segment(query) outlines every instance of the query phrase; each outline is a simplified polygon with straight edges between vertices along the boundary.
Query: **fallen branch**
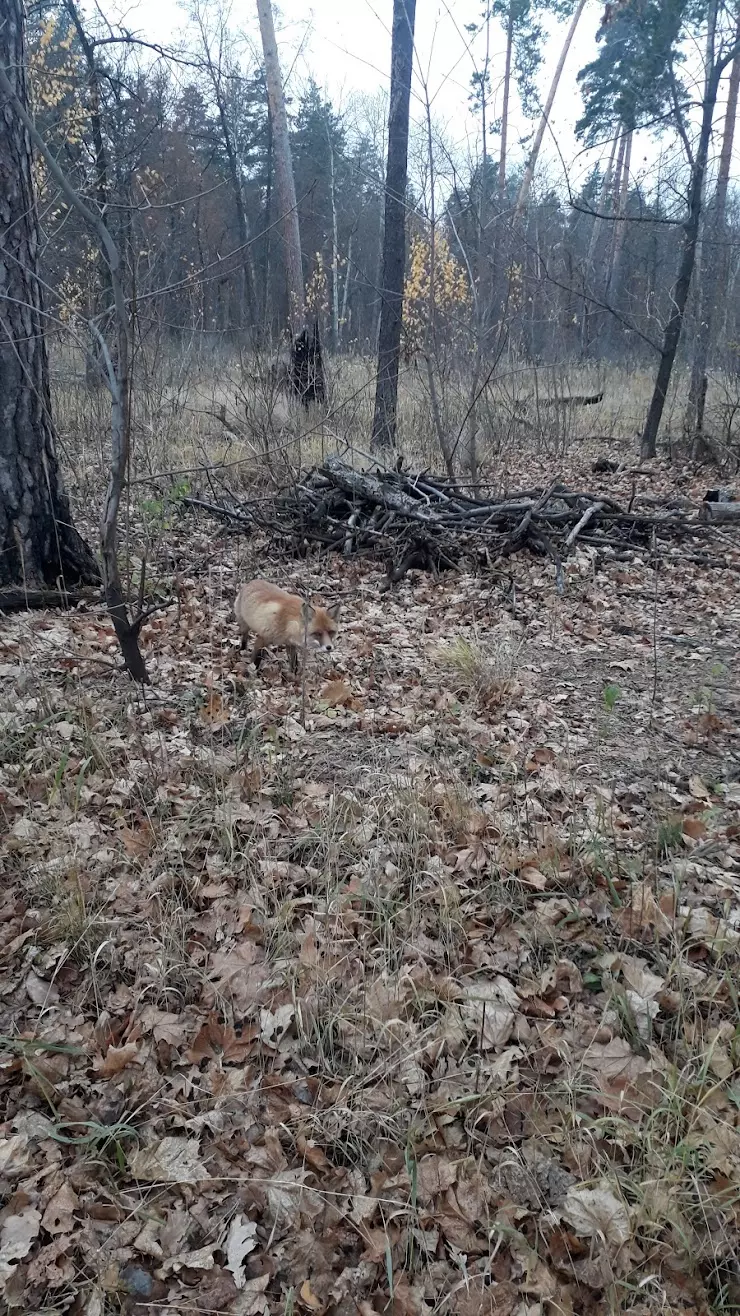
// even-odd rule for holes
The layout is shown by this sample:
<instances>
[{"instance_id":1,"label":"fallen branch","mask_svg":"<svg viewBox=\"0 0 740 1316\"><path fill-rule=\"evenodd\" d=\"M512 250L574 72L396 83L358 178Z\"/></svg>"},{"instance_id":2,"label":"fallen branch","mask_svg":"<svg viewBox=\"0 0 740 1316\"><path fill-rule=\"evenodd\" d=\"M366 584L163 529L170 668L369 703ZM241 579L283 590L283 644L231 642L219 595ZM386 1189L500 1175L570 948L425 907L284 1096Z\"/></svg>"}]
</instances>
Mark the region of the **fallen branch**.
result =
<instances>
[{"instance_id":1,"label":"fallen branch","mask_svg":"<svg viewBox=\"0 0 740 1316\"><path fill-rule=\"evenodd\" d=\"M565 541L565 550L569 549L573 545L579 534L592 519L603 509L604 504L601 500L587 507L580 519L569 533Z\"/></svg>"},{"instance_id":2,"label":"fallen branch","mask_svg":"<svg viewBox=\"0 0 740 1316\"><path fill-rule=\"evenodd\" d=\"M724 502L714 502L706 501L701 504L700 515L701 522L719 524L740 524L740 503Z\"/></svg>"},{"instance_id":3,"label":"fallen branch","mask_svg":"<svg viewBox=\"0 0 740 1316\"><path fill-rule=\"evenodd\" d=\"M93 603L100 600L100 591L66 591L38 589L25 589L21 587L0 592L0 614L39 609L72 609L82 602Z\"/></svg>"},{"instance_id":4,"label":"fallen branch","mask_svg":"<svg viewBox=\"0 0 740 1316\"><path fill-rule=\"evenodd\" d=\"M271 498L242 504L233 496L223 503L188 496L182 502L244 529L262 528L299 556L305 556L314 545L349 556L364 555L382 559L386 569L383 590L398 582L412 569L434 571L491 564L524 549L553 561L560 586L564 579L563 562L578 543L598 551L602 560L640 552L650 556L654 540L679 545L686 561L702 547L689 542L712 534L711 527L700 520L693 507L683 508L652 498L649 512L632 506L627 510L607 495L569 489L558 478L543 489L528 489L496 495L483 491L475 498L457 488L452 480L441 480L427 472L414 474L398 470L359 471L334 454L321 466ZM705 554L707 564L719 560Z\"/></svg>"}]
</instances>

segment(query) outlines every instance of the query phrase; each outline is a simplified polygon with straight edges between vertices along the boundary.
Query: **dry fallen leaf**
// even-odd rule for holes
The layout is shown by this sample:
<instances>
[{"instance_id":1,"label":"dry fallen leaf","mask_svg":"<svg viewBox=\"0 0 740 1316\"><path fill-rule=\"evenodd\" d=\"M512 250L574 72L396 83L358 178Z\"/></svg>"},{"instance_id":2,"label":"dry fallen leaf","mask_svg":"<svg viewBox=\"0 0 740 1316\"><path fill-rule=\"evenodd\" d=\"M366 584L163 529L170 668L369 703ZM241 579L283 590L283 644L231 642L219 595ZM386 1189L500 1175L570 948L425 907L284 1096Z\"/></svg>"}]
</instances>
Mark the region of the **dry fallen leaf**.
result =
<instances>
[{"instance_id":1,"label":"dry fallen leaf","mask_svg":"<svg viewBox=\"0 0 740 1316\"><path fill-rule=\"evenodd\" d=\"M307 1172L303 1170L283 1170L265 1183L265 1190L273 1219L282 1223L288 1222L292 1225L297 1225L302 1214L310 1216L316 1216L322 1208L321 1198L305 1186Z\"/></svg>"},{"instance_id":2,"label":"dry fallen leaf","mask_svg":"<svg viewBox=\"0 0 740 1316\"><path fill-rule=\"evenodd\" d=\"M483 1050L499 1049L507 1043L514 1029L517 1010L520 1004L518 995L507 979L500 976L493 982L477 982L466 988L465 999L460 1006L460 1012L469 1029L475 1032Z\"/></svg>"},{"instance_id":3,"label":"dry fallen leaf","mask_svg":"<svg viewBox=\"0 0 740 1316\"><path fill-rule=\"evenodd\" d=\"M519 870L517 875L519 880L525 885L532 889L540 891L544 891L548 884L548 877L538 869L531 865L526 865Z\"/></svg>"},{"instance_id":4,"label":"dry fallen leaf","mask_svg":"<svg viewBox=\"0 0 740 1316\"><path fill-rule=\"evenodd\" d=\"M83 1310L83 1316L104 1316L105 1304L105 1295L102 1289L95 1287L88 1296Z\"/></svg>"},{"instance_id":5,"label":"dry fallen leaf","mask_svg":"<svg viewBox=\"0 0 740 1316\"><path fill-rule=\"evenodd\" d=\"M260 1040L268 1044L276 1045L285 1034L293 1021L295 1014L295 1007L290 1001L277 1008L274 1012L267 1009L260 1010Z\"/></svg>"},{"instance_id":6,"label":"dry fallen leaf","mask_svg":"<svg viewBox=\"0 0 740 1316\"><path fill-rule=\"evenodd\" d=\"M230 1316L269 1316L270 1310L270 1304L264 1295L271 1277L269 1272L253 1279L248 1280L237 1298L230 1306Z\"/></svg>"},{"instance_id":7,"label":"dry fallen leaf","mask_svg":"<svg viewBox=\"0 0 740 1316\"><path fill-rule=\"evenodd\" d=\"M352 692L348 683L345 680L337 679L326 682L321 688L320 695L321 699L325 706L330 707L335 707L348 704L352 698Z\"/></svg>"},{"instance_id":8,"label":"dry fallen leaf","mask_svg":"<svg viewBox=\"0 0 740 1316\"><path fill-rule=\"evenodd\" d=\"M205 1168L200 1161L200 1145L197 1140L175 1137L165 1137L155 1144L139 1149L131 1156L129 1164L132 1176L145 1182L192 1183L200 1182L209 1177Z\"/></svg>"},{"instance_id":9,"label":"dry fallen leaf","mask_svg":"<svg viewBox=\"0 0 740 1316\"><path fill-rule=\"evenodd\" d=\"M3 1222L0 1232L0 1288L3 1287L16 1268L11 1264L26 1257L39 1233L41 1222L41 1213L29 1206L18 1213L7 1217Z\"/></svg>"},{"instance_id":10,"label":"dry fallen leaf","mask_svg":"<svg viewBox=\"0 0 740 1316\"><path fill-rule=\"evenodd\" d=\"M582 1184L574 1185L569 1189L561 1208L561 1213L569 1221L576 1235L598 1239L604 1243L613 1257L629 1239L631 1231L629 1210L623 1201L615 1195L607 1182L596 1188L589 1188Z\"/></svg>"},{"instance_id":11,"label":"dry fallen leaf","mask_svg":"<svg viewBox=\"0 0 740 1316\"><path fill-rule=\"evenodd\" d=\"M5 1138L0 1138L0 1176L7 1178L15 1178L28 1172L31 1166L31 1159L29 1147L29 1136L24 1133L17 1133Z\"/></svg>"},{"instance_id":12,"label":"dry fallen leaf","mask_svg":"<svg viewBox=\"0 0 740 1316\"><path fill-rule=\"evenodd\" d=\"M301 1300L306 1307L311 1311L319 1312L323 1310L324 1304L312 1291L309 1279L306 1279L301 1286L300 1293Z\"/></svg>"},{"instance_id":13,"label":"dry fallen leaf","mask_svg":"<svg viewBox=\"0 0 740 1316\"><path fill-rule=\"evenodd\" d=\"M143 1255L148 1256L156 1260L161 1260L165 1255L159 1239L162 1226L157 1219L148 1219L133 1241L133 1247Z\"/></svg>"},{"instance_id":14,"label":"dry fallen leaf","mask_svg":"<svg viewBox=\"0 0 740 1316\"><path fill-rule=\"evenodd\" d=\"M59 1001L59 993L56 984L43 980L32 969L26 977L25 984L26 991L33 1004L42 1008Z\"/></svg>"},{"instance_id":15,"label":"dry fallen leaf","mask_svg":"<svg viewBox=\"0 0 740 1316\"><path fill-rule=\"evenodd\" d=\"M49 1201L43 1214L42 1225L45 1231L52 1235L67 1233L71 1232L74 1224L74 1212L79 1208L79 1199L70 1185L65 1182Z\"/></svg>"},{"instance_id":16,"label":"dry fallen leaf","mask_svg":"<svg viewBox=\"0 0 740 1316\"><path fill-rule=\"evenodd\" d=\"M709 799L711 793L702 779L699 775L692 775L689 779L689 790L692 796L697 799L705 800Z\"/></svg>"},{"instance_id":17,"label":"dry fallen leaf","mask_svg":"<svg viewBox=\"0 0 740 1316\"><path fill-rule=\"evenodd\" d=\"M205 703L201 707L199 713L201 719L208 725L223 725L229 721L229 715L228 706L219 692L215 690L211 690Z\"/></svg>"},{"instance_id":18,"label":"dry fallen leaf","mask_svg":"<svg viewBox=\"0 0 740 1316\"><path fill-rule=\"evenodd\" d=\"M218 952L212 956L209 977L220 994L230 996L240 1011L245 1011L256 1003L263 985L269 976L269 969L264 962L264 955L254 943L247 941L227 952Z\"/></svg>"},{"instance_id":19,"label":"dry fallen leaf","mask_svg":"<svg viewBox=\"0 0 740 1316\"><path fill-rule=\"evenodd\" d=\"M226 1267L232 1274L236 1288L243 1289L246 1284L246 1278L244 1266L244 1258L257 1247L257 1224L249 1220L242 1214L238 1214L232 1220L227 1234L226 1245L227 1262Z\"/></svg>"},{"instance_id":20,"label":"dry fallen leaf","mask_svg":"<svg viewBox=\"0 0 740 1316\"><path fill-rule=\"evenodd\" d=\"M115 1076L135 1060L139 1052L139 1044L135 1042L129 1042L120 1047L109 1046L98 1070L102 1077L106 1078Z\"/></svg>"},{"instance_id":21,"label":"dry fallen leaf","mask_svg":"<svg viewBox=\"0 0 740 1316\"><path fill-rule=\"evenodd\" d=\"M166 1260L162 1266L162 1274L176 1273L183 1269L206 1271L213 1269L215 1263L213 1254L216 1244L211 1244L193 1251L181 1253Z\"/></svg>"},{"instance_id":22,"label":"dry fallen leaf","mask_svg":"<svg viewBox=\"0 0 740 1316\"><path fill-rule=\"evenodd\" d=\"M528 1242L525 1237L516 1231L512 1231L509 1243L511 1253L521 1269L521 1292L531 1294L543 1300L555 1300L560 1286L546 1264Z\"/></svg>"},{"instance_id":23,"label":"dry fallen leaf","mask_svg":"<svg viewBox=\"0 0 740 1316\"><path fill-rule=\"evenodd\" d=\"M450 1158L436 1155L430 1154L422 1157L417 1166L417 1193L419 1201L425 1204L431 1203L436 1196L445 1191L454 1184L457 1176L457 1167Z\"/></svg>"}]
</instances>

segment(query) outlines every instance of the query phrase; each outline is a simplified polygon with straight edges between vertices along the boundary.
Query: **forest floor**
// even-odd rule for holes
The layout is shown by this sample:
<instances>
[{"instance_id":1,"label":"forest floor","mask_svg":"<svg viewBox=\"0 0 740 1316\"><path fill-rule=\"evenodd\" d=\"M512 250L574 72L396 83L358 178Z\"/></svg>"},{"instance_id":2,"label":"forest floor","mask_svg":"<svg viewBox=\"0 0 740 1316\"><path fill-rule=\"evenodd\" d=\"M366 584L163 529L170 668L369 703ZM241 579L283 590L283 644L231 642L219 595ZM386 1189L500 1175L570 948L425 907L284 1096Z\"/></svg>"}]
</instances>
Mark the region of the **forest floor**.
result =
<instances>
[{"instance_id":1,"label":"forest floor","mask_svg":"<svg viewBox=\"0 0 740 1316\"><path fill-rule=\"evenodd\" d=\"M596 570L587 550L573 553L558 597L552 565L522 553L487 575L408 576L391 594L379 595L380 563L279 558L267 544L185 517L163 527L158 568L163 579L180 572L180 600L152 619L142 637L153 685L143 698L120 673L112 629L102 611L24 614L5 620L0 635L0 863L0 1098L0 1310L43 1313L318 1313L369 1316L544 1316L551 1313L729 1313L740 1308L740 693L735 674L740 628L740 540L726 531L711 541L728 566L710 570L668 553L655 568L639 556ZM255 573L344 604L336 651L310 659L303 682L275 652L256 675L241 656L231 611L237 584ZM564 480L629 497L629 475L592 475L581 453L559 465ZM675 472L656 462L653 477L634 477L642 493L675 491ZM528 463L525 483L550 483L553 463ZM700 499L707 477L681 480L681 494Z\"/></svg>"}]
</instances>

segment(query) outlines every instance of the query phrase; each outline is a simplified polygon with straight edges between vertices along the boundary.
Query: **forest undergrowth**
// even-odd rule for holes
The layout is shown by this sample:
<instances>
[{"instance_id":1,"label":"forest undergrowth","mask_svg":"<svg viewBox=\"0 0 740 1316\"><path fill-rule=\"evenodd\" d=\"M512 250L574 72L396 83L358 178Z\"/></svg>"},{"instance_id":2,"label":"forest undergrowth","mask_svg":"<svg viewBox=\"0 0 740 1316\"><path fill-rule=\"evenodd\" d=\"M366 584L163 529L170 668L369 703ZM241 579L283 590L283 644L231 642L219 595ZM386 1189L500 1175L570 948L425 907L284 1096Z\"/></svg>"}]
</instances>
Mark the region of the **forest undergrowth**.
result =
<instances>
[{"instance_id":1,"label":"forest undergrowth","mask_svg":"<svg viewBox=\"0 0 740 1316\"><path fill-rule=\"evenodd\" d=\"M148 622L141 637L153 685L142 696L120 672L114 633L102 609L15 615L0 631L0 809L2 816L0 1127L0 1280L5 1310L45 1312L414 1314L727 1313L740 1309L740 747L735 669L740 623L738 538L715 531L725 567L709 569L672 552L598 564L586 548L568 558L561 597L551 563L522 553L482 574L412 575L381 596L381 564L338 557L290 559L256 534L245 540L188 511L148 499L133 515L149 542L149 577L176 584L176 598ZM332 656L313 656L297 681L278 652L255 673L240 652L231 610L237 585L255 573L343 606L342 629ZM634 491L700 500L707 480L657 461L646 474L599 474L599 488L626 501ZM508 462L511 486L550 482L552 457L521 454ZM593 487L592 452L580 444L557 467L573 487Z\"/></svg>"}]
</instances>

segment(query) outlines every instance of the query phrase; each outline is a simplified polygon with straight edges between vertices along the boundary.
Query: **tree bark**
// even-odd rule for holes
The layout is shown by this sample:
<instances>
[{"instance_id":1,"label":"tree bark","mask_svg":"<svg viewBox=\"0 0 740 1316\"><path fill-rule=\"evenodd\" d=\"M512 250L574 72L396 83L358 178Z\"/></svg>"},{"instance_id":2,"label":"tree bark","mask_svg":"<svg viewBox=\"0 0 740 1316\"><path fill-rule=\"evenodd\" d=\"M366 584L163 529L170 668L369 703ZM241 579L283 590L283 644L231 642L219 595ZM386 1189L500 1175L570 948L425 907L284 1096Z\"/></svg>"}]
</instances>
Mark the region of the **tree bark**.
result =
<instances>
[{"instance_id":1,"label":"tree bark","mask_svg":"<svg viewBox=\"0 0 740 1316\"><path fill-rule=\"evenodd\" d=\"M632 128L625 128L624 135L625 141L622 161L617 210L617 220L611 257L604 297L604 301L618 313L622 278L622 258L626 233L626 217L629 194L629 183L633 134ZM610 346L614 347L618 338L619 323L613 314L610 321L608 338Z\"/></svg>"},{"instance_id":2,"label":"tree bark","mask_svg":"<svg viewBox=\"0 0 740 1316\"><path fill-rule=\"evenodd\" d=\"M614 136L606 170L602 180L597 207L597 212L593 218L585 269L587 279L593 280L595 256L600 232L599 225L608 205L615 157L617 150L618 137ZM589 336L590 320L591 316L588 299L584 297L582 310L581 325L581 355L586 355L590 347Z\"/></svg>"},{"instance_id":3,"label":"tree bark","mask_svg":"<svg viewBox=\"0 0 740 1316\"><path fill-rule=\"evenodd\" d=\"M687 435L692 438L692 456L698 457L702 446L703 423L706 394L707 365L713 325L713 320L726 263L724 247L720 247L725 230L725 217L740 84L740 19L736 36L739 47L732 64L728 87L728 95L718 173L711 215L705 229L701 283L699 295L699 323L696 339L685 425Z\"/></svg>"},{"instance_id":4,"label":"tree bark","mask_svg":"<svg viewBox=\"0 0 740 1316\"><path fill-rule=\"evenodd\" d=\"M29 133L4 95L0 94L0 585L53 586L98 582L99 572L91 550L74 528L58 461L51 410L42 287L37 274L39 234ZM13 93L23 106L28 103L22 0L5 0L0 28L0 62Z\"/></svg>"},{"instance_id":5,"label":"tree bark","mask_svg":"<svg viewBox=\"0 0 740 1316\"><path fill-rule=\"evenodd\" d=\"M519 219L527 203L538 157L568 53L580 19L586 4L586 0L579 0L567 32L535 136L529 158L522 177L513 218L515 222Z\"/></svg>"},{"instance_id":6,"label":"tree bark","mask_svg":"<svg viewBox=\"0 0 740 1316\"><path fill-rule=\"evenodd\" d=\"M239 236L241 272L241 286L239 290L239 327L244 328L247 319L251 328L256 327L257 317L255 282L250 239L250 228L244 199L239 162L224 91L223 48L226 37L223 16L219 17L220 29L218 33L218 59L214 62L209 35L201 9L197 5L193 13L200 32L204 58L216 105L224 149L227 160Z\"/></svg>"},{"instance_id":7,"label":"tree bark","mask_svg":"<svg viewBox=\"0 0 740 1316\"><path fill-rule=\"evenodd\" d=\"M300 232L285 99L278 54L271 0L256 0L262 41L269 108L271 116L275 182L281 219L281 226L286 264L286 277L288 297L288 321L294 339L305 327L305 289L302 262Z\"/></svg>"},{"instance_id":8,"label":"tree bark","mask_svg":"<svg viewBox=\"0 0 740 1316\"><path fill-rule=\"evenodd\" d=\"M109 173L108 158L103 135L99 71L95 55L95 45L88 35L80 17L75 0L64 0L66 11L75 28L84 55L87 71L91 131L95 156L95 198L101 217L106 223L109 198ZM113 296L109 270L103 250L99 248L97 261L100 300L99 312L109 312L112 306ZM89 388L99 388L103 382L102 372L104 368L97 352L93 350L86 353L86 382Z\"/></svg>"},{"instance_id":9,"label":"tree bark","mask_svg":"<svg viewBox=\"0 0 740 1316\"><path fill-rule=\"evenodd\" d=\"M509 8L507 24L505 62L499 162L497 185L500 215L505 206L509 108L514 24L514 0L509 0ZM482 92L485 99L485 87Z\"/></svg>"},{"instance_id":10,"label":"tree bark","mask_svg":"<svg viewBox=\"0 0 740 1316\"><path fill-rule=\"evenodd\" d=\"M332 217L332 342L333 350L336 354L339 349L339 290L338 257L338 226L336 192L335 159L334 149L330 134L327 126L327 136L329 149L330 169L330 190Z\"/></svg>"},{"instance_id":11,"label":"tree bark","mask_svg":"<svg viewBox=\"0 0 740 1316\"><path fill-rule=\"evenodd\" d=\"M105 367L111 398L111 465L100 528L102 572L106 600L127 669L135 680L148 684L148 677L138 642L139 633L147 614L143 609L144 575L142 570L138 614L133 620L129 619L117 558L117 519L128 462L130 436L129 413L129 395L130 323L123 289L123 269L120 253L103 218L83 201L71 184L38 131L24 101L20 99L6 69L0 64L0 89L7 99L7 111L12 112L37 150L41 153L50 172L68 203L95 231L107 258L114 301L116 336L116 361L115 366L106 341L94 321L89 321L89 327L98 344Z\"/></svg>"},{"instance_id":12,"label":"tree bark","mask_svg":"<svg viewBox=\"0 0 740 1316\"><path fill-rule=\"evenodd\" d=\"M678 270L671 298L672 313L665 327L661 355L652 397L641 438L641 459L654 458L657 450L657 437L683 325L683 321L695 263L705 175L715 106L722 72L734 55L734 50L732 54L717 62L709 72L704 100L700 136L691 171L687 220L683 227L683 235Z\"/></svg>"},{"instance_id":13,"label":"tree bark","mask_svg":"<svg viewBox=\"0 0 740 1316\"><path fill-rule=\"evenodd\" d=\"M405 213L407 180L410 94L412 72L416 0L394 0L392 39L390 100L385 195L385 217L383 247L383 265L375 406L371 443L372 448L393 447L396 438L398 381L406 249Z\"/></svg>"}]
</instances>

